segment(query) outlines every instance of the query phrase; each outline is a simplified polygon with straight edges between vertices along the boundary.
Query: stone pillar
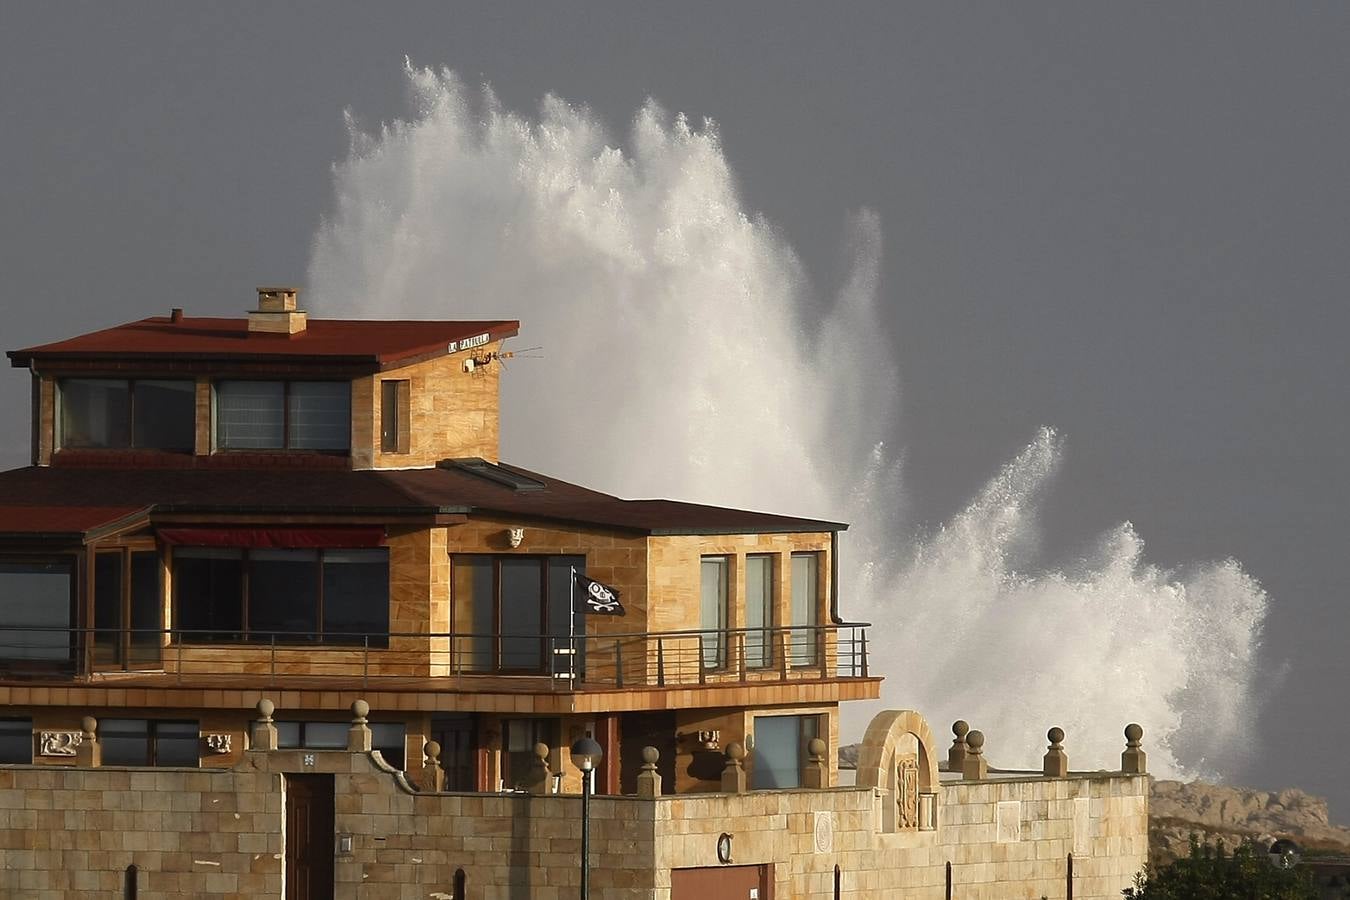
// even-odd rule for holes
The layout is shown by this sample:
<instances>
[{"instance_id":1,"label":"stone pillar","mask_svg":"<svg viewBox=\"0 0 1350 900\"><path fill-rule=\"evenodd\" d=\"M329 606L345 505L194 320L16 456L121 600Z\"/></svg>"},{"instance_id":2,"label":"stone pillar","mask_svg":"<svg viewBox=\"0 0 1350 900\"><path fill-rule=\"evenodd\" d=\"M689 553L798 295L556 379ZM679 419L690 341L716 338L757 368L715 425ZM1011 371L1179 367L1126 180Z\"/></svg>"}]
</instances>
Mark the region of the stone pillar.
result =
<instances>
[{"instance_id":1,"label":"stone pillar","mask_svg":"<svg viewBox=\"0 0 1350 900\"><path fill-rule=\"evenodd\" d=\"M275 710L275 705L271 700L264 698L259 701L256 706L258 717L253 726L252 732L251 749L256 750L271 751L277 749L278 739L277 730L272 717Z\"/></svg>"},{"instance_id":2,"label":"stone pillar","mask_svg":"<svg viewBox=\"0 0 1350 900\"><path fill-rule=\"evenodd\" d=\"M969 732L966 737L967 752L963 767L962 774L964 780L982 780L987 778L988 772L987 762L983 754L983 746L985 742L985 738L981 731L975 730Z\"/></svg>"},{"instance_id":3,"label":"stone pillar","mask_svg":"<svg viewBox=\"0 0 1350 900\"><path fill-rule=\"evenodd\" d=\"M526 781L526 786L529 793L538 795L549 794L551 787L552 775L548 760L550 749L547 745L541 742L536 744L533 749L535 760L531 765Z\"/></svg>"},{"instance_id":4,"label":"stone pillar","mask_svg":"<svg viewBox=\"0 0 1350 900\"><path fill-rule=\"evenodd\" d=\"M808 761L803 775L802 784L803 788L819 790L828 787L828 768L826 758L827 747L825 741L819 738L814 738L808 744Z\"/></svg>"},{"instance_id":5,"label":"stone pillar","mask_svg":"<svg viewBox=\"0 0 1350 900\"><path fill-rule=\"evenodd\" d=\"M960 773L964 771L964 766L966 758L966 737L970 730L968 723L963 720L958 720L953 723L952 728L954 736L953 744L949 749L946 769L950 772Z\"/></svg>"},{"instance_id":6,"label":"stone pillar","mask_svg":"<svg viewBox=\"0 0 1350 900\"><path fill-rule=\"evenodd\" d=\"M97 723L95 717L87 716L81 720L82 740L76 748L76 766L83 768L101 767L101 748L96 737Z\"/></svg>"},{"instance_id":7,"label":"stone pillar","mask_svg":"<svg viewBox=\"0 0 1350 900\"><path fill-rule=\"evenodd\" d=\"M351 710L353 717L352 723L348 733L348 743L347 748L349 752L362 752L367 753L372 750L372 734L368 724L369 705L366 701L358 699L352 703Z\"/></svg>"},{"instance_id":8,"label":"stone pillar","mask_svg":"<svg viewBox=\"0 0 1350 900\"><path fill-rule=\"evenodd\" d=\"M721 778L721 791L728 793L743 793L748 790L747 779L743 764L745 750L741 744L733 742L727 746L725 752L726 762Z\"/></svg>"},{"instance_id":9,"label":"stone pillar","mask_svg":"<svg viewBox=\"0 0 1350 900\"><path fill-rule=\"evenodd\" d=\"M1141 741L1143 734L1143 728L1134 722L1126 726L1124 733L1127 740L1126 750L1122 754L1122 772L1126 774L1146 774L1146 754L1141 748Z\"/></svg>"},{"instance_id":10,"label":"stone pillar","mask_svg":"<svg viewBox=\"0 0 1350 900\"><path fill-rule=\"evenodd\" d=\"M1052 727L1047 733L1047 737L1050 743L1046 753L1043 758L1043 775L1047 777L1066 777L1068 773L1068 760L1062 744L1065 735L1063 730L1058 727Z\"/></svg>"},{"instance_id":11,"label":"stone pillar","mask_svg":"<svg viewBox=\"0 0 1350 900\"><path fill-rule=\"evenodd\" d=\"M445 788L445 774L440 764L441 745L435 741L428 741L424 747L423 779L428 789L433 792L442 792Z\"/></svg>"},{"instance_id":12,"label":"stone pillar","mask_svg":"<svg viewBox=\"0 0 1350 900\"><path fill-rule=\"evenodd\" d=\"M662 787L662 780L656 765L659 758L659 752L655 747L647 746L642 749L643 765L637 779L637 795L642 798L655 799L661 795Z\"/></svg>"}]
</instances>

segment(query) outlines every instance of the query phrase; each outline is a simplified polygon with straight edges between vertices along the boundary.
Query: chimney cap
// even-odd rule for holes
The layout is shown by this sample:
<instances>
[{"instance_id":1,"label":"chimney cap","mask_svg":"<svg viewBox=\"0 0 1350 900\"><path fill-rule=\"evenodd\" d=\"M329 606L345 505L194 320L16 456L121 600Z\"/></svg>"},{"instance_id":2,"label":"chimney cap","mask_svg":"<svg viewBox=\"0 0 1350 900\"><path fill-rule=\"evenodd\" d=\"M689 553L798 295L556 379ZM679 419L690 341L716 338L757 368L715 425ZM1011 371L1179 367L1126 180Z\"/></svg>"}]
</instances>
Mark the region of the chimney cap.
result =
<instances>
[{"instance_id":1,"label":"chimney cap","mask_svg":"<svg viewBox=\"0 0 1350 900\"><path fill-rule=\"evenodd\" d=\"M184 312L182 308L175 307L171 308L170 319L172 323L180 323L183 319Z\"/></svg>"}]
</instances>

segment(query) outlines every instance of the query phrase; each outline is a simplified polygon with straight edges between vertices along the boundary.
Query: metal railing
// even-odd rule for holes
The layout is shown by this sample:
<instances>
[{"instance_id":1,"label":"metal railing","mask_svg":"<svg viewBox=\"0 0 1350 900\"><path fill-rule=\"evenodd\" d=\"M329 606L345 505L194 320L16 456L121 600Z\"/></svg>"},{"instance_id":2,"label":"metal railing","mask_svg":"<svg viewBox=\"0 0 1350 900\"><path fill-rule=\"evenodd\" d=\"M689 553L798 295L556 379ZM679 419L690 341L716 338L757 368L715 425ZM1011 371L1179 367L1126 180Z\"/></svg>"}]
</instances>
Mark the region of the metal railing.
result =
<instances>
[{"instance_id":1,"label":"metal railing","mask_svg":"<svg viewBox=\"0 0 1350 900\"><path fill-rule=\"evenodd\" d=\"M609 688L746 683L800 679L855 679L868 677L867 623L844 623L824 626L637 632L616 631L572 636L530 633L261 631L23 627L0 626L0 679L76 681L122 674L159 675L178 683L224 677L243 681L262 678L270 684L317 678L362 683L433 679L432 690L446 679L498 680L502 689L561 691Z\"/></svg>"}]
</instances>

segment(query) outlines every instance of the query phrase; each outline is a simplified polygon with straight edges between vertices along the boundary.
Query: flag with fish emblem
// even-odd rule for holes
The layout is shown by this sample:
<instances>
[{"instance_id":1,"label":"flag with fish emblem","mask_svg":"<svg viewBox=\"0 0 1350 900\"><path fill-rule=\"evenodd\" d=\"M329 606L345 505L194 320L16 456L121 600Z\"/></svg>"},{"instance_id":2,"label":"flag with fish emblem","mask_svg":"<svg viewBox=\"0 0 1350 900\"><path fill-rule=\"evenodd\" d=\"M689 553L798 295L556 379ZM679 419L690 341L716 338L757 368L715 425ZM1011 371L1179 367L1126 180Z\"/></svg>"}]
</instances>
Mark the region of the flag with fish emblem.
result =
<instances>
[{"instance_id":1,"label":"flag with fish emblem","mask_svg":"<svg viewBox=\"0 0 1350 900\"><path fill-rule=\"evenodd\" d=\"M621 616L626 614L619 598L619 593L616 589L578 573L574 573L574 584L584 601L582 608L587 612L594 614Z\"/></svg>"}]
</instances>

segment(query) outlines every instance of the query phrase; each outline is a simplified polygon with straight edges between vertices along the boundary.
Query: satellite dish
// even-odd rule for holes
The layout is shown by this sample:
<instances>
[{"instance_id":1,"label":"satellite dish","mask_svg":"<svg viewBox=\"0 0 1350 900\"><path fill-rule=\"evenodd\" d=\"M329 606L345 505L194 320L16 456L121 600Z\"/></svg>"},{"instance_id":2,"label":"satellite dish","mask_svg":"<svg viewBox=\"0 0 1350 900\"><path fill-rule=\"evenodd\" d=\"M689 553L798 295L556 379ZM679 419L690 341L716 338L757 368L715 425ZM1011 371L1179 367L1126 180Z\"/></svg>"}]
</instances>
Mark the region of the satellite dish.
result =
<instances>
[{"instance_id":1,"label":"satellite dish","mask_svg":"<svg viewBox=\"0 0 1350 900\"><path fill-rule=\"evenodd\" d=\"M1268 853L1271 864L1278 869L1291 869L1298 865L1301 860L1301 849L1294 841L1287 839L1278 839L1270 845Z\"/></svg>"}]
</instances>

